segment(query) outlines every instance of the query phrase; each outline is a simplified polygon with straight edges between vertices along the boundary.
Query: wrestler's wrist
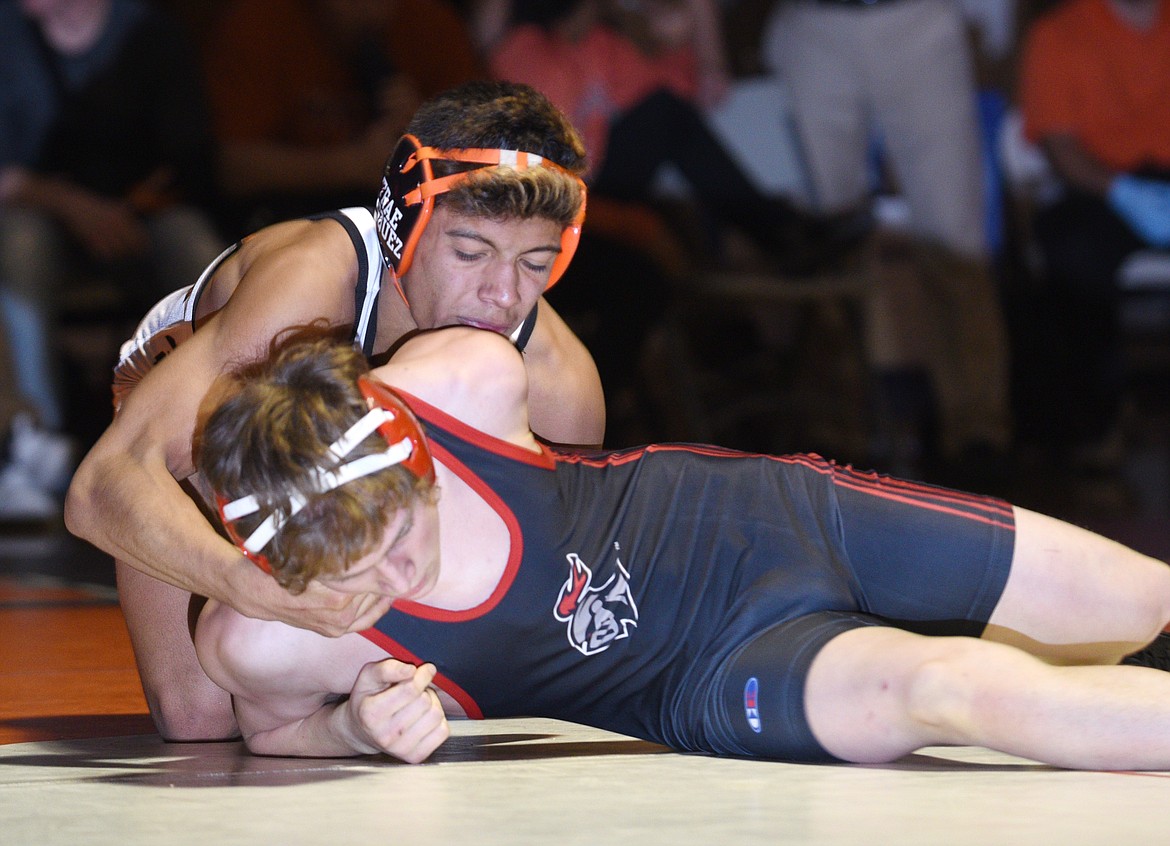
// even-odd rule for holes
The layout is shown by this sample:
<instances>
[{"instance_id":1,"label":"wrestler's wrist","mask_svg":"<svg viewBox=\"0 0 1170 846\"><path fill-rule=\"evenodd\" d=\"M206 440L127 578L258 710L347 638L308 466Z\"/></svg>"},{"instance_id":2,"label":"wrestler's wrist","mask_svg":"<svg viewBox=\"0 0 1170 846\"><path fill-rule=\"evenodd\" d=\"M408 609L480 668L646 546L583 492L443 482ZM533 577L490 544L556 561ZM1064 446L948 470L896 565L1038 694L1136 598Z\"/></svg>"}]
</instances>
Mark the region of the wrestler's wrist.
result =
<instances>
[{"instance_id":1,"label":"wrestler's wrist","mask_svg":"<svg viewBox=\"0 0 1170 846\"><path fill-rule=\"evenodd\" d=\"M357 703L351 695L333 705L333 711L329 716L333 734L341 745L355 754L366 755L379 754L383 751L370 741L358 714Z\"/></svg>"},{"instance_id":2,"label":"wrestler's wrist","mask_svg":"<svg viewBox=\"0 0 1170 846\"><path fill-rule=\"evenodd\" d=\"M283 590L272 577L260 571L254 564L232 547L233 559L223 570L222 582L225 596L218 598L245 616L256 619L281 621L280 616L274 610Z\"/></svg>"}]
</instances>

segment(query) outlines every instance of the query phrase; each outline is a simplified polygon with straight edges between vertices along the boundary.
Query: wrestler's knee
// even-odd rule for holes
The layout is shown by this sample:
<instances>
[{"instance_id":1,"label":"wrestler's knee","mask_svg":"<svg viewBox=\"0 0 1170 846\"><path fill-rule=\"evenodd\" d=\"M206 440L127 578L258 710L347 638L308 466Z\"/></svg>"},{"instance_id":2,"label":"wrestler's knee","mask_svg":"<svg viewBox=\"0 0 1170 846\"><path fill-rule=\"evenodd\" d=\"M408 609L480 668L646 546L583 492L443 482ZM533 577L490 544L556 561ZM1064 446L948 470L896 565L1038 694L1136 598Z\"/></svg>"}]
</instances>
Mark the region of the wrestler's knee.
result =
<instances>
[{"instance_id":1,"label":"wrestler's knee","mask_svg":"<svg viewBox=\"0 0 1170 846\"><path fill-rule=\"evenodd\" d=\"M976 722L975 716L982 693L981 679L989 658L986 647L998 650L997 646L966 638L948 638L944 648L937 650L909 669L903 689L906 716L928 743L968 743Z\"/></svg>"},{"instance_id":2,"label":"wrestler's knee","mask_svg":"<svg viewBox=\"0 0 1170 846\"><path fill-rule=\"evenodd\" d=\"M1117 615L1128 624L1128 632L1135 643L1149 643L1170 624L1170 566L1131 550L1123 549L1117 555L1123 560L1118 569L1119 580L1123 579L1125 595L1123 610Z\"/></svg>"},{"instance_id":3,"label":"wrestler's knee","mask_svg":"<svg viewBox=\"0 0 1170 846\"><path fill-rule=\"evenodd\" d=\"M980 672L979 647L987 644L965 637L927 637L887 628L869 628L846 632L825 645L811 667L806 687L806 710L813 733L824 748L838 759L860 763L881 763L894 760L924 746L963 742L970 734L978 687L974 676Z\"/></svg>"},{"instance_id":4,"label":"wrestler's knee","mask_svg":"<svg viewBox=\"0 0 1170 846\"><path fill-rule=\"evenodd\" d=\"M1054 675L1064 671L1016 647L970 638L950 638L914 669L907 687L907 712L920 728L927 745L986 745L993 739L1011 736L1043 700L1044 691L1050 691Z\"/></svg>"}]
</instances>

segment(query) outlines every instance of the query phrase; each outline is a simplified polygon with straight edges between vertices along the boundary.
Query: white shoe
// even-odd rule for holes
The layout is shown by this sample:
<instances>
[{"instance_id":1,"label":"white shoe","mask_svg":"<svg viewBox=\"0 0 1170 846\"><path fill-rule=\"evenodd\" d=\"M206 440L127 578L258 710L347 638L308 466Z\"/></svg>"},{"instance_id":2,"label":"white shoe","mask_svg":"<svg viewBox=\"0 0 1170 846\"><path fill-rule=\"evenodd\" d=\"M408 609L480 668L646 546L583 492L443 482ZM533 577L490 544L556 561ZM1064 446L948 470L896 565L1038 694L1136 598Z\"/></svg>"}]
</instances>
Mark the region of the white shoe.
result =
<instances>
[{"instance_id":1,"label":"white shoe","mask_svg":"<svg viewBox=\"0 0 1170 846\"><path fill-rule=\"evenodd\" d=\"M38 486L22 467L10 462L0 470L0 521L47 521L55 519L60 516L61 508L54 497Z\"/></svg>"},{"instance_id":2,"label":"white shoe","mask_svg":"<svg viewBox=\"0 0 1170 846\"><path fill-rule=\"evenodd\" d=\"M62 493L67 488L73 474L75 449L72 439L39 427L30 415L22 413L14 416L11 425L11 443L10 452L11 462L17 467L41 490Z\"/></svg>"}]
</instances>

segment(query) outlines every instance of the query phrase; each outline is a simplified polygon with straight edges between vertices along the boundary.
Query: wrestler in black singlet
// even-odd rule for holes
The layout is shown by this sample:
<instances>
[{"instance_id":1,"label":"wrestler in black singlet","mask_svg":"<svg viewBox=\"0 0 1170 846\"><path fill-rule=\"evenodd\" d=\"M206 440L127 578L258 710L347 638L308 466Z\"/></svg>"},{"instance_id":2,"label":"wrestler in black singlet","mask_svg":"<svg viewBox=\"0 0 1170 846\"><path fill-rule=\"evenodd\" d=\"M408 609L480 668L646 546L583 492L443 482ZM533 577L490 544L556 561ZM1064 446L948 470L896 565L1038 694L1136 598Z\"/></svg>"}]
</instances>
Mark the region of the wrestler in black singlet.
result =
<instances>
[{"instance_id":1,"label":"wrestler in black singlet","mask_svg":"<svg viewBox=\"0 0 1170 846\"><path fill-rule=\"evenodd\" d=\"M804 679L816 651L835 635L857 626L886 624L978 635L995 607L1007 578L1015 536L1011 507L1002 501L854 471L812 455L764 456L690 445L663 445L606 453L530 452L475 431L425 403L409 399L427 427L435 457L479 491L503 519L511 534L511 556L495 593L479 607L455 613L401 600L365 636L402 660L435 662L438 682L472 717L543 716L583 723L693 751L811 760L829 758L812 736L802 707Z\"/></svg>"}]
</instances>

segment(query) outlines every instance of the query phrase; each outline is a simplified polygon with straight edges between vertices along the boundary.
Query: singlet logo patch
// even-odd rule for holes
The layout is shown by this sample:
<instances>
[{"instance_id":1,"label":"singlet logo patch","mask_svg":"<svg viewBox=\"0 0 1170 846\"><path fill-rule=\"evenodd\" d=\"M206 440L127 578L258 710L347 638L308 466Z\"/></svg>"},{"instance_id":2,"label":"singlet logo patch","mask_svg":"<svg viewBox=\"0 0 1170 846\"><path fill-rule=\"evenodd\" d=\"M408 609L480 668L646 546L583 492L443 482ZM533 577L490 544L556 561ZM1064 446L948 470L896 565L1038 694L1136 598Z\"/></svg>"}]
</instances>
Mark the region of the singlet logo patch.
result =
<instances>
[{"instance_id":1,"label":"singlet logo patch","mask_svg":"<svg viewBox=\"0 0 1170 846\"><path fill-rule=\"evenodd\" d=\"M747 721L750 728L756 733L762 733L762 724L760 716L758 697L759 693L759 685L756 677L752 677L747 680L744 690L744 707Z\"/></svg>"},{"instance_id":2,"label":"singlet logo patch","mask_svg":"<svg viewBox=\"0 0 1170 846\"><path fill-rule=\"evenodd\" d=\"M593 572L576 553L566 555L569 574L561 589L553 610L556 619L567 623L566 630L569 643L584 655L592 655L605 650L615 641L628 637L632 628L637 626L638 613L629 584L630 576L620 560L616 559L616 571L600 586L593 585Z\"/></svg>"}]
</instances>

